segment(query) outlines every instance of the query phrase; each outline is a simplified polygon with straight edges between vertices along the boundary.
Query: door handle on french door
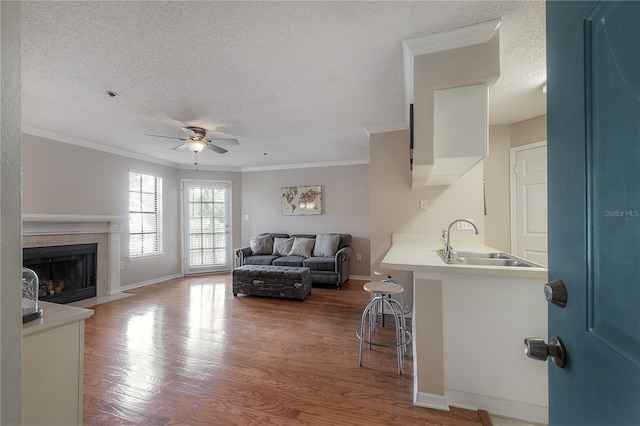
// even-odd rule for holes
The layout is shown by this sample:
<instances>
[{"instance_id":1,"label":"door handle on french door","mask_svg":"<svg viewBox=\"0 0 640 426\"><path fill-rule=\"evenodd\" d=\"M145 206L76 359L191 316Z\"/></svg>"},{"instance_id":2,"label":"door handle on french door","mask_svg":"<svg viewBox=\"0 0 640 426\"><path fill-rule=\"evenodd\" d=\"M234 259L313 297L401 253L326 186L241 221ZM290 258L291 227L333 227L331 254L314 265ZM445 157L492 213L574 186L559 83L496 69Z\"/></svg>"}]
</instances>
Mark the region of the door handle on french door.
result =
<instances>
[{"instance_id":1,"label":"door handle on french door","mask_svg":"<svg viewBox=\"0 0 640 426\"><path fill-rule=\"evenodd\" d=\"M564 345L561 339L555 336L550 339L549 344L546 344L542 338L524 338L524 353L530 358L542 361L546 361L548 357L551 357L555 365L561 368L566 367L567 358Z\"/></svg>"},{"instance_id":2,"label":"door handle on french door","mask_svg":"<svg viewBox=\"0 0 640 426\"><path fill-rule=\"evenodd\" d=\"M567 295L566 288L564 284L561 280L556 280L545 284L544 288L544 292L545 298L548 302L559 307L564 308L567 302Z\"/></svg>"}]
</instances>

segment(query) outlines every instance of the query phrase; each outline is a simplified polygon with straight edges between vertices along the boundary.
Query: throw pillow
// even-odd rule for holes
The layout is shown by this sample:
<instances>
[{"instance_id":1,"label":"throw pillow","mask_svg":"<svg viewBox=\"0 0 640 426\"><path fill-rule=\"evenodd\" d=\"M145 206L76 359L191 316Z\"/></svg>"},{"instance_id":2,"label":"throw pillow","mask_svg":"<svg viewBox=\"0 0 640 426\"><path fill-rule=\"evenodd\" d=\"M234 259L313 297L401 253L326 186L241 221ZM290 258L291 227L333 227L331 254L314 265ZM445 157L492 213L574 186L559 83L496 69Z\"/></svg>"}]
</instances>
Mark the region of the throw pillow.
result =
<instances>
[{"instance_id":1,"label":"throw pillow","mask_svg":"<svg viewBox=\"0 0 640 426\"><path fill-rule=\"evenodd\" d=\"M301 256L307 258L311 256L315 242L315 239L311 238L295 238L291 249L288 255L291 256Z\"/></svg>"},{"instance_id":2,"label":"throw pillow","mask_svg":"<svg viewBox=\"0 0 640 426\"><path fill-rule=\"evenodd\" d=\"M319 234L316 236L316 240L313 252L313 257L331 257L335 256L337 249L340 237L338 234Z\"/></svg>"},{"instance_id":3,"label":"throw pillow","mask_svg":"<svg viewBox=\"0 0 640 426\"><path fill-rule=\"evenodd\" d=\"M294 242L294 238L284 238L276 237L274 238L273 251L272 255L281 256L287 256L291 250Z\"/></svg>"},{"instance_id":4,"label":"throw pillow","mask_svg":"<svg viewBox=\"0 0 640 426\"><path fill-rule=\"evenodd\" d=\"M270 255L273 250L273 239L271 235L267 235L263 236L259 236L250 238L250 242L251 250L253 255Z\"/></svg>"}]
</instances>

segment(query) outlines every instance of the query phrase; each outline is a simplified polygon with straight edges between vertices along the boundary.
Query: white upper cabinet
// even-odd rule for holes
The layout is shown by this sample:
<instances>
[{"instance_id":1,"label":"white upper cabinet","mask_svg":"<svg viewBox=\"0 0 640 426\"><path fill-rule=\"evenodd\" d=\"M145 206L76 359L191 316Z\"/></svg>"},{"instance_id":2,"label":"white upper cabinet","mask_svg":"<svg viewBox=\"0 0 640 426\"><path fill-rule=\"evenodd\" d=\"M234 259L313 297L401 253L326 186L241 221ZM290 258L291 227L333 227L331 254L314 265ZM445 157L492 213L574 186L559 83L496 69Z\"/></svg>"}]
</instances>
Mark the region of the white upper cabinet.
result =
<instances>
[{"instance_id":1,"label":"white upper cabinet","mask_svg":"<svg viewBox=\"0 0 640 426\"><path fill-rule=\"evenodd\" d=\"M434 91L434 164L426 181L426 185L450 185L462 175L488 154L488 96L489 90L487 85L482 84Z\"/></svg>"}]
</instances>

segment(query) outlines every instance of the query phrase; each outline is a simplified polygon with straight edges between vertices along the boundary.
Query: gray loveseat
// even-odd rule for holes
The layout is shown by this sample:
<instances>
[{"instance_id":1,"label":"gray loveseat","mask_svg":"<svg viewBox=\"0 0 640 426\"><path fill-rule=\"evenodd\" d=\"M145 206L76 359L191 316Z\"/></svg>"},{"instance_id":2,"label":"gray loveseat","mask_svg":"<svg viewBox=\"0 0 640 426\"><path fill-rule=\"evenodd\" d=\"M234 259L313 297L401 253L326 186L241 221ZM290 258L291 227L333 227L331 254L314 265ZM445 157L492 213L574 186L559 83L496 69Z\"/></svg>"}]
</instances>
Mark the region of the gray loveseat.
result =
<instances>
[{"instance_id":1,"label":"gray loveseat","mask_svg":"<svg viewBox=\"0 0 640 426\"><path fill-rule=\"evenodd\" d=\"M352 238L351 234L299 234L263 233L250 239L250 246L239 248L235 250L239 265L267 265L301 267L309 267L312 284L332 285L339 289L349 277L350 271L350 257L353 250L350 246Z\"/></svg>"}]
</instances>

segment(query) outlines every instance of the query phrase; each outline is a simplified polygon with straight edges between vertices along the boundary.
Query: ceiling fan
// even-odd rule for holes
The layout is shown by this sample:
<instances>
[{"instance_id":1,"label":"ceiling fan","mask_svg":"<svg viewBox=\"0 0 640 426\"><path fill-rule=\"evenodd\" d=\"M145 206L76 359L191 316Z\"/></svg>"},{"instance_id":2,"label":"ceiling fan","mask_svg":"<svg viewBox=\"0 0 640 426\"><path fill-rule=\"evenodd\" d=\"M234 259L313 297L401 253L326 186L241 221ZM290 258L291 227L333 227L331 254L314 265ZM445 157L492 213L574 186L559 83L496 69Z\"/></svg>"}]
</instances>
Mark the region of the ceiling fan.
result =
<instances>
[{"instance_id":1,"label":"ceiling fan","mask_svg":"<svg viewBox=\"0 0 640 426\"><path fill-rule=\"evenodd\" d=\"M189 126L191 127L181 127L181 128L189 138L180 138L160 135L144 134L147 136L158 137L185 141L185 143L173 149L182 149L187 148L191 151L197 154L207 148L221 154L228 152L227 150L218 145L239 145L238 140L233 138L221 138L207 137L207 130L199 127Z\"/></svg>"},{"instance_id":2,"label":"ceiling fan","mask_svg":"<svg viewBox=\"0 0 640 426\"><path fill-rule=\"evenodd\" d=\"M207 130L199 127L190 126L181 128L189 138L181 138L158 135L144 134L147 136L181 140L186 142L172 149L177 150L186 148L195 153L195 169L198 170L197 154L201 152L206 148L210 149L220 154L228 152L227 150L218 145L239 145L238 140L233 138L219 138L207 137Z\"/></svg>"}]
</instances>

